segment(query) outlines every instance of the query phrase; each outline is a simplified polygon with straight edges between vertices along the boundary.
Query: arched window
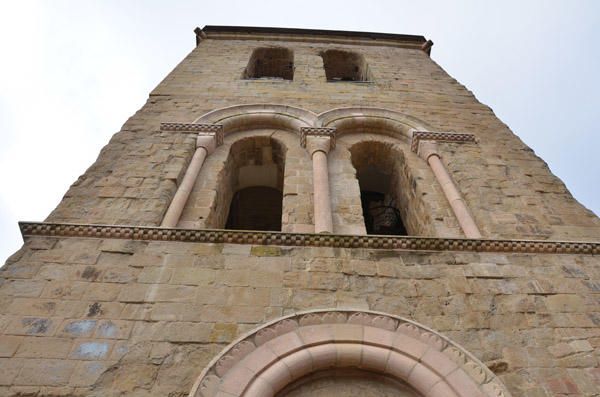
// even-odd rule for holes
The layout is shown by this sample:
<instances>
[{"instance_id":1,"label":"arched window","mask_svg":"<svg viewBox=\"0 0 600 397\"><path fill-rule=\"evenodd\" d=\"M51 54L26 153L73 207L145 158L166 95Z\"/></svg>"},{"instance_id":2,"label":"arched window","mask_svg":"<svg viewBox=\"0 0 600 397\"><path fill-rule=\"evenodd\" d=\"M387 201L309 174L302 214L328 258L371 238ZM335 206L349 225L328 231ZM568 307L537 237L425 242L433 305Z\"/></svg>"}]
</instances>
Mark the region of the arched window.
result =
<instances>
[{"instance_id":1,"label":"arched window","mask_svg":"<svg viewBox=\"0 0 600 397\"><path fill-rule=\"evenodd\" d=\"M232 145L225 169L227 176L224 181L226 185L223 200L230 203L226 220L223 225L227 229L248 230L264 230L277 231L281 230L283 181L285 158L285 150L277 141L267 136L259 136L240 140Z\"/></svg>"},{"instance_id":2,"label":"arched window","mask_svg":"<svg viewBox=\"0 0 600 397\"><path fill-rule=\"evenodd\" d=\"M278 47L269 48L268 47L254 49L243 75L244 79L270 79L293 80L294 68L294 55L292 51L286 48Z\"/></svg>"},{"instance_id":3,"label":"arched window","mask_svg":"<svg viewBox=\"0 0 600 397\"><path fill-rule=\"evenodd\" d=\"M406 201L408 186L400 186L400 180L398 176L399 162L399 156L391 150L391 145L378 142L363 142L355 145L350 148L352 163L355 169L360 188L362 209L367 234L394 235L407 235L403 214L400 209Z\"/></svg>"},{"instance_id":4,"label":"arched window","mask_svg":"<svg viewBox=\"0 0 600 397\"><path fill-rule=\"evenodd\" d=\"M323 59L326 77L328 82L348 81L353 82L366 82L371 80L368 64L362 55L357 53L338 50L327 50L320 54Z\"/></svg>"}]
</instances>

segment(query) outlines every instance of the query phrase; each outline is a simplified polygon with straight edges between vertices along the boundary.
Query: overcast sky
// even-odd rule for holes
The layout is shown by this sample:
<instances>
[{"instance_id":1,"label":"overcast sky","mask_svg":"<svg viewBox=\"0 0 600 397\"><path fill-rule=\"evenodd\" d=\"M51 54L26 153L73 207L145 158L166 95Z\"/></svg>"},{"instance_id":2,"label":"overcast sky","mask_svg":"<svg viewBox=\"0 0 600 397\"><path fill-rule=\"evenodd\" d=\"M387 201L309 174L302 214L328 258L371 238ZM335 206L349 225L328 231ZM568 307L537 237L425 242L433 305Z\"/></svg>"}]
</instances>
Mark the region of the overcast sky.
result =
<instances>
[{"instance_id":1,"label":"overcast sky","mask_svg":"<svg viewBox=\"0 0 600 397\"><path fill-rule=\"evenodd\" d=\"M0 137L0 264L22 244L16 221L42 221L57 204L68 188L93 162L101 149L128 118L143 105L149 93L195 45L193 27L208 25L236 25L351 30L424 35L435 42L431 57L456 79L466 86L538 154L565 183L578 200L598 214L600 210L598 150L600 146L600 1L493 1L290 1L124 1L49 1L37 2L22 0L0 4Z\"/></svg>"}]
</instances>

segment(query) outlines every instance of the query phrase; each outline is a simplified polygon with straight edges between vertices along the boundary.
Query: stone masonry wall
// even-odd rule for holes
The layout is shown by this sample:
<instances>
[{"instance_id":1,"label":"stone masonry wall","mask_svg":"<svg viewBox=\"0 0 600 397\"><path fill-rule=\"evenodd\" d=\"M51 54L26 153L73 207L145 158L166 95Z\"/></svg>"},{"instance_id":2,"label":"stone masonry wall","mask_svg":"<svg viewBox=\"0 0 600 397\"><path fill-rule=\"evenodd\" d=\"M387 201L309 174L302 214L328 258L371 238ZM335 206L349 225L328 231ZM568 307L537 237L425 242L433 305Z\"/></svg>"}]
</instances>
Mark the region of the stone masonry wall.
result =
<instances>
[{"instance_id":1,"label":"stone masonry wall","mask_svg":"<svg viewBox=\"0 0 600 397\"><path fill-rule=\"evenodd\" d=\"M411 251L135 241L114 239L31 237L0 271L0 396L186 396L205 365L236 337L270 320L300 310L336 307L380 311L412 319L460 343L495 372L515 396L597 396L600 385L600 270L597 257L590 255ZM580 205L541 161L492 112L420 50L367 45L330 44L309 41L229 40L205 39L154 89L145 105L116 133L91 167L72 186L47 221L93 224L159 225L194 151L194 134L160 131L160 122L191 122L214 109L241 104L270 103L294 106L317 113L348 106L384 108L418 118L435 130L475 134L478 144L440 144L442 158L486 238L600 240L600 220ZM419 234L442 237L462 236L451 210L426 163L409 150L408 141L385 136L385 130L342 134L328 159L335 233L363 233L358 186L349 150L354 144L375 141L389 145L397 154L398 187L410 228ZM283 230L309 232L313 224L311 163L294 132L248 126L247 130L226 134L223 145L207 158L179 225L189 227L216 227L223 222L232 170L227 161L229 147L239 139L267 135L285 147ZM280 45L294 50L294 81L245 80L241 77L254 48ZM329 49L350 49L364 55L372 83L326 82L320 52Z\"/></svg>"},{"instance_id":2,"label":"stone masonry wall","mask_svg":"<svg viewBox=\"0 0 600 397\"><path fill-rule=\"evenodd\" d=\"M479 103L472 93L449 76L422 51L402 48L299 42L207 39L201 42L152 92L148 101L123 127L103 150L97 160L71 188L47 220L54 221L114 224L158 225L193 152L193 137L159 130L160 122L190 122L213 109L240 104L273 103L295 106L318 113L338 107L357 106L374 106L402 112L421 119L440 131L465 132L475 134L480 143L476 146L445 149L442 154L485 237L553 239L596 239L600 234L600 220L574 200L560 180L551 174L546 164L532 153L486 106ZM294 51L295 72L293 81L245 80L241 78L253 49L266 46L286 46ZM320 51L331 48L356 50L364 55L373 79L372 83L326 82ZM339 207L335 219L347 217Z\"/></svg>"},{"instance_id":3,"label":"stone masonry wall","mask_svg":"<svg viewBox=\"0 0 600 397\"><path fill-rule=\"evenodd\" d=\"M186 396L203 367L233 339L271 319L300 310L333 307L376 310L407 317L430 327L463 345L491 368L504 381L514 396L597 395L600 379L598 364L600 348L600 271L593 256L408 252L383 250L267 246L34 237L13 257L0 273L0 395Z\"/></svg>"}]
</instances>

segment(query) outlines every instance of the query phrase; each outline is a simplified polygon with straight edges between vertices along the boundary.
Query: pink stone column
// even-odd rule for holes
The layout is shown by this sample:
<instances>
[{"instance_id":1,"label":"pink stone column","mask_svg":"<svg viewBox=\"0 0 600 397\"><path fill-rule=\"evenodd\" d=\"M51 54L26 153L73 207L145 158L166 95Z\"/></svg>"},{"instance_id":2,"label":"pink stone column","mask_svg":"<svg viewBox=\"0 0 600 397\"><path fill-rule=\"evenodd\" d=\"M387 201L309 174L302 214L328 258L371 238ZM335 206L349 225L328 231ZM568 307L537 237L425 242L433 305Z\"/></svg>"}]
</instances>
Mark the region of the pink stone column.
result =
<instances>
[{"instance_id":1,"label":"pink stone column","mask_svg":"<svg viewBox=\"0 0 600 397\"><path fill-rule=\"evenodd\" d=\"M441 160L441 156L438 154L436 144L432 142L421 142L419 145L419 155L427 161L443 191L466 237L471 238L481 238L482 236L466 204L447 169Z\"/></svg>"},{"instance_id":2,"label":"pink stone column","mask_svg":"<svg viewBox=\"0 0 600 397\"><path fill-rule=\"evenodd\" d=\"M197 138L196 149L192 158L187 168L182 181L177 190L168 208L161 224L161 227L167 227L172 228L176 227L204 162L207 156L211 154L222 141L222 129L217 132L200 132ZM207 128L216 126L210 125ZM221 134L219 137L219 131Z\"/></svg>"},{"instance_id":3,"label":"pink stone column","mask_svg":"<svg viewBox=\"0 0 600 397\"><path fill-rule=\"evenodd\" d=\"M335 146L335 130L331 128L321 128L303 127L301 130L301 143L308 151L311 154L313 166L313 192L315 233L333 233L333 227L328 170L327 154Z\"/></svg>"}]
</instances>

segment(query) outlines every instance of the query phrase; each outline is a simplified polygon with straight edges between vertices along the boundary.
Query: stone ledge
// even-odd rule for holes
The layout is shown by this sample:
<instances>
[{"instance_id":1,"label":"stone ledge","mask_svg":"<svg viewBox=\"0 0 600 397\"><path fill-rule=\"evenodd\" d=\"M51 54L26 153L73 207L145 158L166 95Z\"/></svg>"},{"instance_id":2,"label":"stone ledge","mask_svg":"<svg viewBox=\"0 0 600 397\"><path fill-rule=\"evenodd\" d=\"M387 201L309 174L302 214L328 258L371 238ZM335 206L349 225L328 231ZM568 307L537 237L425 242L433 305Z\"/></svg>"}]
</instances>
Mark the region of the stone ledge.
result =
<instances>
[{"instance_id":1,"label":"stone ledge","mask_svg":"<svg viewBox=\"0 0 600 397\"><path fill-rule=\"evenodd\" d=\"M425 140L429 140L441 142L462 143L477 143L476 137L472 134L465 133L443 132L415 131L414 131L412 136L411 145L411 150L417 154L419 142Z\"/></svg>"},{"instance_id":2,"label":"stone ledge","mask_svg":"<svg viewBox=\"0 0 600 397\"><path fill-rule=\"evenodd\" d=\"M557 254L600 254L600 242L552 241L530 240L446 238L404 236L348 235L254 231L206 229L185 229L154 227L55 223L35 222L19 222L19 227L24 240L28 237L38 236L53 237L74 237L160 241L269 245L320 247L381 249L392 249L414 251L446 251Z\"/></svg>"}]
</instances>

